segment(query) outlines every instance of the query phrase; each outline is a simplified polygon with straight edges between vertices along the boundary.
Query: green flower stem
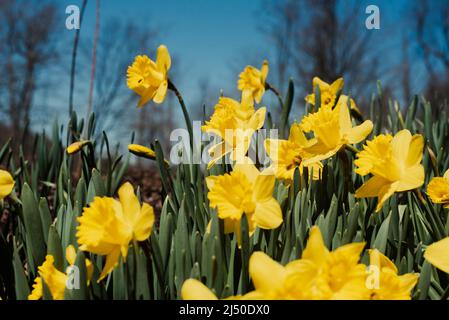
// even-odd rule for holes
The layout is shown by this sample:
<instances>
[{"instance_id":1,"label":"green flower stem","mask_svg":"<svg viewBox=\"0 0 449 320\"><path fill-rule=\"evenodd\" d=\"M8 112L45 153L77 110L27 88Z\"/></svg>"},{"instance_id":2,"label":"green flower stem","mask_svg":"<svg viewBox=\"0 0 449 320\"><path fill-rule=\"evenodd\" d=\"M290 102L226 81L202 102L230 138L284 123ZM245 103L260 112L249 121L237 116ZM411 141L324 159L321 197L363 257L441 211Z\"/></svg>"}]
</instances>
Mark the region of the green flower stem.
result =
<instances>
[{"instance_id":1,"label":"green flower stem","mask_svg":"<svg viewBox=\"0 0 449 320\"><path fill-rule=\"evenodd\" d=\"M272 92L277 96L280 105L281 111L284 105L283 99L280 93L276 88L272 86L268 83L265 83L265 89Z\"/></svg>"},{"instance_id":2,"label":"green flower stem","mask_svg":"<svg viewBox=\"0 0 449 320\"><path fill-rule=\"evenodd\" d=\"M192 122L191 120L182 96L177 88L169 78L168 80L168 89L172 90L175 94L181 106L184 117L189 134L190 142L190 148L193 149L193 133Z\"/></svg>"},{"instance_id":3,"label":"green flower stem","mask_svg":"<svg viewBox=\"0 0 449 320\"><path fill-rule=\"evenodd\" d=\"M431 162L432 168L434 172L434 176L437 177L441 176L440 175L439 168L438 170L437 158L434 152L430 146L429 144L427 147L427 148Z\"/></svg>"},{"instance_id":4,"label":"green flower stem","mask_svg":"<svg viewBox=\"0 0 449 320\"><path fill-rule=\"evenodd\" d=\"M443 293L441 297L441 300L447 300L449 297L449 284Z\"/></svg>"}]
</instances>

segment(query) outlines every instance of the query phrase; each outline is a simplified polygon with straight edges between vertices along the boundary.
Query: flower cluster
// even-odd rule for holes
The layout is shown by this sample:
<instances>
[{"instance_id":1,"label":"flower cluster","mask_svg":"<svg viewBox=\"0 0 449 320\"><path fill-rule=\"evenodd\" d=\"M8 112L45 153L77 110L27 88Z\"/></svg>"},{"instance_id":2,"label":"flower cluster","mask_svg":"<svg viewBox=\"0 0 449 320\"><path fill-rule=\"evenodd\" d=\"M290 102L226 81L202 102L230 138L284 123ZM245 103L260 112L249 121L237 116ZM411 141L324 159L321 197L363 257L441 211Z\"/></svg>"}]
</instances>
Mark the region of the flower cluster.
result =
<instances>
[{"instance_id":1,"label":"flower cluster","mask_svg":"<svg viewBox=\"0 0 449 320\"><path fill-rule=\"evenodd\" d=\"M122 287L109 288L107 284L125 278L135 292L141 289L139 281L146 281L151 273L156 276L148 281L153 286L148 291L190 299L269 299L320 300L404 300L414 298L414 290L424 269L420 264L424 260L444 272L449 273L449 238L444 224L420 224L421 216L402 209L390 211L389 199L400 202L415 195L406 192L413 191L434 221L449 207L449 170L440 178L437 165L432 176L425 172L425 138L415 128L406 126L392 132L375 129L372 120L364 120L354 99L343 93L343 77L329 84L315 76L312 90L305 98L307 113L289 126L288 112L285 117L285 128L279 137L263 137L256 147L264 149L270 163L263 163L250 158L250 148L255 141L254 136L261 128L273 128L268 108L260 105L268 92L275 93L284 111L288 109L278 90L268 83L269 64L265 59L260 69L246 66L237 79L238 97L220 96L211 116L201 127L202 132L215 136L214 144L207 150L211 158L207 166L184 165L179 167L174 181L170 166L156 142L151 147L135 144L128 145L129 152L139 157L157 161L166 198L160 218L129 181L122 185L123 175L113 175L114 167L120 160L110 161L106 187L102 187L93 154L96 141L91 137L71 143L66 149L65 157L81 157L83 176L91 178L91 182L77 188L77 199L71 203L70 192L57 191L57 199L68 212L75 206L79 209L64 228L63 240L56 243L66 250L64 260L47 238L39 254L29 254L34 248L26 244L32 287L26 294L30 300L44 299L49 295L56 300L66 299L71 267L82 265L86 270L83 284L95 291L113 291L118 294ZM160 45L154 61L145 55L138 55L127 71L127 86L139 96L139 108L151 102L162 104L170 89L178 97L189 131L191 125L185 104L169 75L172 60L166 46ZM10 207L23 206L24 198L35 209L37 196L26 197L27 185L16 187L17 172L12 165L10 173L0 169L0 201ZM419 234L429 229L434 234L420 238L417 260L405 264L401 259L402 242L408 241L404 234L412 224ZM325 214L328 205L304 197L310 191L318 193L327 191L339 203L334 214ZM210 286L210 279L231 277L233 272L238 275L228 282L239 283L238 287ZM398 242L398 252L386 249L388 234L394 234L394 242ZM389 228L387 219L411 222L404 228ZM333 193L333 181L342 177L341 188ZM429 180L426 195L418 190ZM31 220L23 224L25 229L34 227ZM52 228L67 222L56 219ZM208 271L207 282L211 289L201 282ZM306 216L303 208L307 206L311 208ZM360 206L365 216L357 216ZM242 258L235 263L236 251ZM207 267L208 260L212 260L212 269ZM229 160L225 166L219 162L224 159ZM244 270L233 270L239 264ZM241 285L252 280L252 286ZM136 276L134 270L145 271ZM436 286L435 292L444 290ZM40 207L38 213L45 216Z\"/></svg>"},{"instance_id":2,"label":"flower cluster","mask_svg":"<svg viewBox=\"0 0 449 320\"><path fill-rule=\"evenodd\" d=\"M385 256L376 250L369 251L371 265L367 266L359 262L365 243L353 243L345 245L331 252L325 245L319 228L315 226L310 229L309 239L300 259L294 260L284 266L273 260L263 252L254 252L250 259L249 272L254 284L255 290L239 297L228 297L228 299L269 300L397 300L406 300L411 298L410 294L419 279L417 274L409 274L399 275L396 266ZM182 298L188 300L209 300L217 299L216 295L196 279L189 279L184 284L181 290ZM373 268L377 274L371 282Z\"/></svg>"}]
</instances>

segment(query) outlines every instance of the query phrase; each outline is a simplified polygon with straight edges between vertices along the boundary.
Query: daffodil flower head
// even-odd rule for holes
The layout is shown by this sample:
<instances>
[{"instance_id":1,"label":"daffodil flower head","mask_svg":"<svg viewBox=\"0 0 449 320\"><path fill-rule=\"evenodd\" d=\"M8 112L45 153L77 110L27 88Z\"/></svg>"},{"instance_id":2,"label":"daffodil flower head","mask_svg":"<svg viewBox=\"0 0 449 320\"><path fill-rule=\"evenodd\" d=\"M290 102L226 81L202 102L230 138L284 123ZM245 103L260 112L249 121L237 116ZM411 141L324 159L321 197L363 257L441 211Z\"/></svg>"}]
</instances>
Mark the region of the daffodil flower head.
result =
<instances>
[{"instance_id":1,"label":"daffodil flower head","mask_svg":"<svg viewBox=\"0 0 449 320\"><path fill-rule=\"evenodd\" d=\"M212 167L219 160L228 154L230 154L232 160L240 162L245 156L249 148L252 135L263 126L265 119L266 111L265 107L259 108L256 112L252 100L245 91L242 95L241 103L233 99L225 97L220 98L210 119L202 127L202 131L213 134L221 140L211 147L208 151L211 158L207 168Z\"/></svg>"},{"instance_id":2,"label":"daffodil flower head","mask_svg":"<svg viewBox=\"0 0 449 320\"><path fill-rule=\"evenodd\" d=\"M339 78L331 84L329 84L322 80L318 77L313 77L313 85L314 91L317 86L319 88L320 94L321 106L322 108L331 109L335 104L338 93L342 90L344 83L343 78ZM315 105L316 101L315 93L307 95L305 99L307 103L312 104L310 105Z\"/></svg>"},{"instance_id":3,"label":"daffodil flower head","mask_svg":"<svg viewBox=\"0 0 449 320\"><path fill-rule=\"evenodd\" d=\"M329 158L339 151L343 147L348 144L354 144L363 141L371 132L374 124L369 120L364 121L362 124L355 126L352 124L347 103L338 103L334 109L324 108L320 108L317 112L310 114L303 118L301 124L301 128L306 132L314 132L315 143L304 149L309 153L315 155L306 160L304 165Z\"/></svg>"},{"instance_id":4,"label":"daffodil flower head","mask_svg":"<svg viewBox=\"0 0 449 320\"><path fill-rule=\"evenodd\" d=\"M427 187L427 193L433 202L438 204L442 204L445 208L449 208L449 170L447 170L443 177L434 177L430 182Z\"/></svg>"},{"instance_id":5,"label":"daffodil flower head","mask_svg":"<svg viewBox=\"0 0 449 320\"><path fill-rule=\"evenodd\" d=\"M365 269L365 265L359 263L361 253L366 243L352 243L342 246L331 252L326 247L320 231L318 227L314 226L310 230L308 241L300 259L295 262L291 262L291 266L296 268L296 272L292 274L292 283L298 284L297 290L301 289L304 299L366 299L369 295L368 290L365 285L366 274Z\"/></svg>"},{"instance_id":6,"label":"daffodil flower head","mask_svg":"<svg viewBox=\"0 0 449 320\"><path fill-rule=\"evenodd\" d=\"M43 286L42 279L43 279L50 292L52 296L53 300L63 300L68 277L65 273L57 269L54 265L54 257L51 255L47 255L45 260L43 264L38 267L38 271L39 277L36 278L33 285L33 289L31 293L28 297L29 300L38 300L42 298L43 292Z\"/></svg>"},{"instance_id":7,"label":"daffodil flower head","mask_svg":"<svg viewBox=\"0 0 449 320\"><path fill-rule=\"evenodd\" d=\"M313 85L314 91L317 86L320 92L320 96L321 108L331 109L338 103L342 103L347 104L349 97L345 95L340 94L344 85L344 81L343 78L339 78L331 84L326 83L318 77L313 77ZM314 106L316 105L316 101L315 92L306 96L305 101L310 104ZM354 110L360 114L360 112L354 100L350 98L349 103L350 109ZM336 101L338 98L338 102Z\"/></svg>"},{"instance_id":8,"label":"daffodil flower head","mask_svg":"<svg viewBox=\"0 0 449 320\"><path fill-rule=\"evenodd\" d=\"M396 192L401 192L418 188L424 183L424 168L421 163L424 143L423 137L418 134L412 136L408 130L401 130L393 137L390 135L379 135L372 140L367 142L363 150L357 154L357 158L354 163L357 167L356 172L363 176L371 173L373 176L360 187L356 192L355 197L378 197L378 203L375 211L380 211L384 202Z\"/></svg>"},{"instance_id":9,"label":"daffodil flower head","mask_svg":"<svg viewBox=\"0 0 449 320\"><path fill-rule=\"evenodd\" d=\"M412 291L418 281L419 275L415 273L409 273L402 275L398 275L398 269L390 259L375 249L369 250L370 262L370 268L374 271L372 275L379 278L371 284L373 288L370 288L370 300L410 300Z\"/></svg>"},{"instance_id":10,"label":"daffodil flower head","mask_svg":"<svg viewBox=\"0 0 449 320\"><path fill-rule=\"evenodd\" d=\"M141 97L138 103L139 108L143 106L151 100L159 104L164 101L168 87L168 71L171 66L171 58L166 46L160 45L157 50L157 57L155 62L145 55L140 55L136 57L132 65L127 68L127 86Z\"/></svg>"},{"instance_id":11,"label":"daffodil flower head","mask_svg":"<svg viewBox=\"0 0 449 320\"><path fill-rule=\"evenodd\" d=\"M292 183L295 169L299 168L301 174L302 174L304 166L303 160L314 156L304 150L314 142L307 140L299 124L295 123L290 127L290 134L288 140L278 139L266 139L264 143L266 151L272 162L271 168L274 170L276 178L284 180L288 184ZM322 164L318 161L314 163L311 163L307 166L314 179L319 179L322 166Z\"/></svg>"},{"instance_id":12,"label":"daffodil flower head","mask_svg":"<svg viewBox=\"0 0 449 320\"><path fill-rule=\"evenodd\" d=\"M267 59L265 60L260 70L252 66L245 67L244 71L240 73L238 83L238 89L242 91L246 91L250 93L252 97L257 103L261 103L260 102L265 91L266 81L267 76L269 68Z\"/></svg>"},{"instance_id":13,"label":"daffodil flower head","mask_svg":"<svg viewBox=\"0 0 449 320\"><path fill-rule=\"evenodd\" d=\"M9 196L14 188L15 182L13 178L10 173L4 170L0 170L0 200L2 200L6 197Z\"/></svg>"},{"instance_id":14,"label":"daffodil flower head","mask_svg":"<svg viewBox=\"0 0 449 320\"><path fill-rule=\"evenodd\" d=\"M224 220L224 229L225 233L230 233L234 232L240 244L240 229L242 216L245 214L248 221L250 236L255 230L257 226L263 229L275 229L282 223L283 219L280 205L272 195L275 183L275 178L272 172L259 172L255 166L248 159L246 164L236 164L232 172L219 176L210 176L206 178L206 183L209 190L208 195L211 209L217 208L218 217Z\"/></svg>"},{"instance_id":15,"label":"daffodil flower head","mask_svg":"<svg viewBox=\"0 0 449 320\"><path fill-rule=\"evenodd\" d=\"M127 255L129 244L135 241L145 241L150 235L154 222L154 211L152 207L145 203L141 205L130 183L126 183L118 190L119 200L108 197L96 197L89 207L85 208L82 216L78 218L79 224L76 235L81 250L90 252L96 254L106 256L106 262L98 280L101 281L106 275L112 271L119 261L120 255L125 259Z\"/></svg>"}]
</instances>

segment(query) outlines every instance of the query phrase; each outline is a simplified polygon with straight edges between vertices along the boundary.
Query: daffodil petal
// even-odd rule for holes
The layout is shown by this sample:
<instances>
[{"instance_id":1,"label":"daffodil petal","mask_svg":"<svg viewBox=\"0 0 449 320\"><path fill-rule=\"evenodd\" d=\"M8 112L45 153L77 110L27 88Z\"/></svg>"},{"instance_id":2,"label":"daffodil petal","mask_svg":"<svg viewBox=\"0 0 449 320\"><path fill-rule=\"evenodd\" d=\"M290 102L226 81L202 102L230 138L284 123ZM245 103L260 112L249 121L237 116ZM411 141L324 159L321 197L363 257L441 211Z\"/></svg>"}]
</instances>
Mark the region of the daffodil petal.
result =
<instances>
[{"instance_id":1,"label":"daffodil petal","mask_svg":"<svg viewBox=\"0 0 449 320\"><path fill-rule=\"evenodd\" d=\"M397 192L399 192L416 189L423 185L425 176L424 172L424 168L422 165L418 164L408 168L406 172L403 176L401 180L400 180L397 188Z\"/></svg>"},{"instance_id":2,"label":"daffodil petal","mask_svg":"<svg viewBox=\"0 0 449 320\"><path fill-rule=\"evenodd\" d=\"M449 236L443 239L428 246L424 254L424 258L433 265L439 269L449 274Z\"/></svg>"},{"instance_id":3,"label":"daffodil petal","mask_svg":"<svg viewBox=\"0 0 449 320\"><path fill-rule=\"evenodd\" d=\"M383 185L379 191L378 199L378 203L376 208L376 212L380 211L384 203L388 198L392 196L397 189L399 182L394 182L394 183Z\"/></svg>"},{"instance_id":4,"label":"daffodil petal","mask_svg":"<svg viewBox=\"0 0 449 320\"><path fill-rule=\"evenodd\" d=\"M154 102L159 104L163 102L165 98L167 91L168 85L168 81L166 80L164 80L159 86L156 91L155 96L154 94L153 100Z\"/></svg>"},{"instance_id":5,"label":"daffodil petal","mask_svg":"<svg viewBox=\"0 0 449 320\"><path fill-rule=\"evenodd\" d=\"M181 296L183 300L219 300L216 296L212 291L199 281L195 279L187 279L183 284L181 290Z\"/></svg>"},{"instance_id":6,"label":"daffodil petal","mask_svg":"<svg viewBox=\"0 0 449 320\"><path fill-rule=\"evenodd\" d=\"M410 144L412 140L412 137L410 131L404 129L404 130L399 131L393 138L392 142L391 143L393 155L396 159L402 159L407 158L409 152Z\"/></svg>"},{"instance_id":7,"label":"daffodil petal","mask_svg":"<svg viewBox=\"0 0 449 320\"><path fill-rule=\"evenodd\" d=\"M320 229L316 226L313 226L310 230L309 236L306 247L302 254L302 259L309 260L313 262L318 266L320 266L324 264L328 255L329 255L329 251L326 247L323 240Z\"/></svg>"},{"instance_id":8,"label":"daffodil petal","mask_svg":"<svg viewBox=\"0 0 449 320\"><path fill-rule=\"evenodd\" d=\"M150 236L155 219L154 211L153 207L146 203L144 203L140 211L140 214L134 224L134 238L138 241L142 241L146 240Z\"/></svg>"},{"instance_id":9,"label":"daffodil petal","mask_svg":"<svg viewBox=\"0 0 449 320\"><path fill-rule=\"evenodd\" d=\"M256 290L263 293L272 291L279 287L282 287L284 281L286 276L285 268L280 264L272 259L263 252L254 252L251 256L249 262L249 272L253 282Z\"/></svg>"},{"instance_id":10,"label":"daffodil petal","mask_svg":"<svg viewBox=\"0 0 449 320\"><path fill-rule=\"evenodd\" d=\"M168 50L166 46L164 45L160 45L157 50L156 64L160 70L164 70L164 72L168 71L170 69L171 65L171 58Z\"/></svg>"},{"instance_id":11,"label":"daffodil petal","mask_svg":"<svg viewBox=\"0 0 449 320\"><path fill-rule=\"evenodd\" d=\"M253 192L256 201L265 201L273 197L273 191L275 183L275 176L271 174L257 174Z\"/></svg>"},{"instance_id":12,"label":"daffodil petal","mask_svg":"<svg viewBox=\"0 0 449 320\"><path fill-rule=\"evenodd\" d=\"M361 124L350 129L350 130L347 136L348 140L348 142L352 144L361 142L362 141L371 133L373 128L373 124L370 120L366 120Z\"/></svg>"},{"instance_id":13,"label":"daffodil petal","mask_svg":"<svg viewBox=\"0 0 449 320\"><path fill-rule=\"evenodd\" d=\"M279 203L273 198L271 198L262 202L257 202L255 212L253 218L255 222L260 228L265 229L274 229L280 226L283 221L282 212Z\"/></svg>"},{"instance_id":14,"label":"daffodil petal","mask_svg":"<svg viewBox=\"0 0 449 320\"><path fill-rule=\"evenodd\" d=\"M98 283L99 282L105 278L109 273L113 271L114 268L118 265L121 251L120 252L120 247L117 246L117 248L110 252L106 257L106 262L100 275L98 279Z\"/></svg>"},{"instance_id":15,"label":"daffodil petal","mask_svg":"<svg viewBox=\"0 0 449 320\"><path fill-rule=\"evenodd\" d=\"M389 181L379 176L373 176L363 184L360 188L356 190L355 197L359 198L370 197L374 197L378 196L379 190L385 185L390 183Z\"/></svg>"}]
</instances>

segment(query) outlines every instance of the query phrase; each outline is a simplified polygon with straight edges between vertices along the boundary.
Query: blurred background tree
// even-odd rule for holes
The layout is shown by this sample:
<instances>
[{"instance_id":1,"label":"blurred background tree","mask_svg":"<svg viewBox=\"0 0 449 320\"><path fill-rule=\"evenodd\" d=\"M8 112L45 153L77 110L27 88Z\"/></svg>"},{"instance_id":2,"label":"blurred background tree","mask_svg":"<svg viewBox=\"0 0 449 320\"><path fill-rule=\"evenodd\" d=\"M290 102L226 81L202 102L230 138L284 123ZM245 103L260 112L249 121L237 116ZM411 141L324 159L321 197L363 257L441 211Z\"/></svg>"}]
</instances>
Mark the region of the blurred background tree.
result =
<instances>
[{"instance_id":1,"label":"blurred background tree","mask_svg":"<svg viewBox=\"0 0 449 320\"><path fill-rule=\"evenodd\" d=\"M7 120L6 128L1 131L6 132L10 131L10 136L13 137L12 145L15 149L21 141L19 139L23 140L25 147L30 145L28 136L34 99L37 91L42 89L47 84L38 80L43 73L48 73L52 66L59 58L55 49L58 40L56 32L57 18L55 5L49 4L33 5L27 2L10 0L0 0L0 19L1 23L0 34L0 110L3 114L3 119ZM5 139L4 133L1 138ZM51 73L46 75L51 76Z\"/></svg>"}]
</instances>

